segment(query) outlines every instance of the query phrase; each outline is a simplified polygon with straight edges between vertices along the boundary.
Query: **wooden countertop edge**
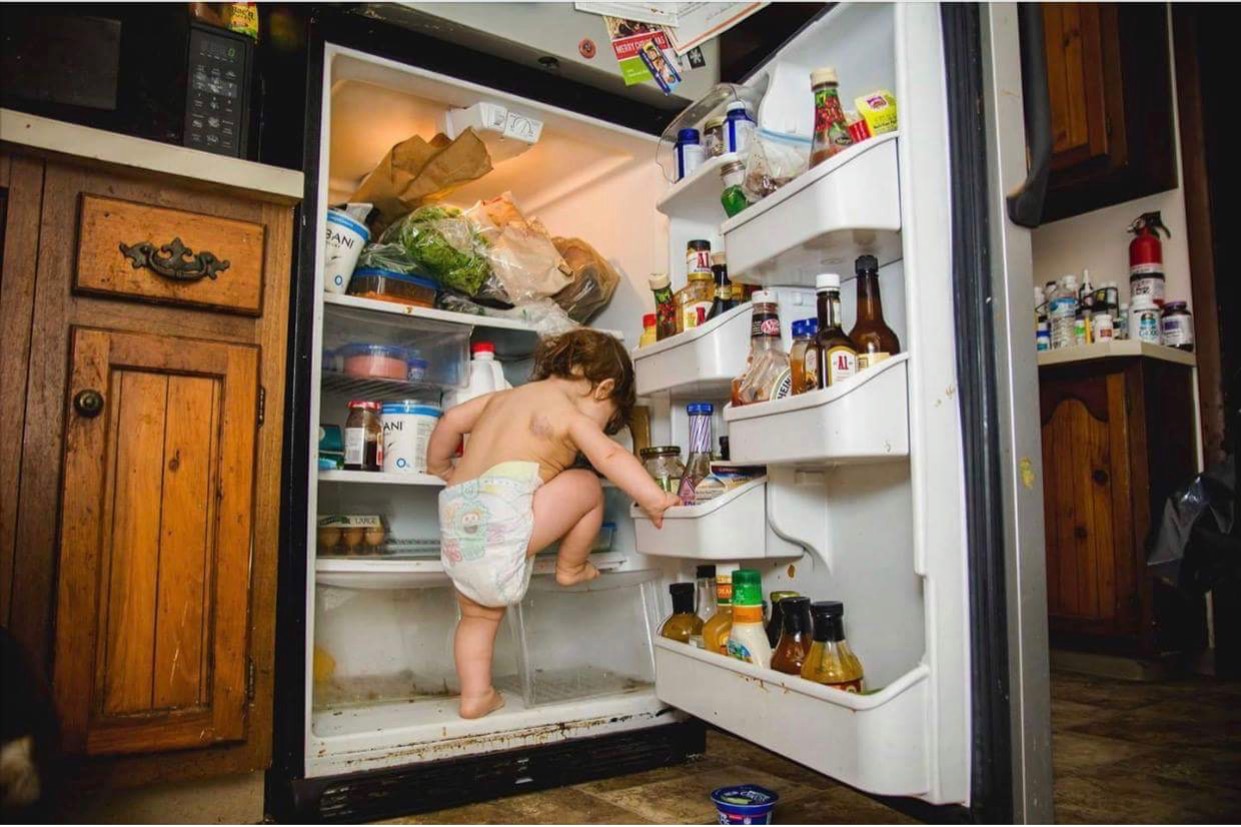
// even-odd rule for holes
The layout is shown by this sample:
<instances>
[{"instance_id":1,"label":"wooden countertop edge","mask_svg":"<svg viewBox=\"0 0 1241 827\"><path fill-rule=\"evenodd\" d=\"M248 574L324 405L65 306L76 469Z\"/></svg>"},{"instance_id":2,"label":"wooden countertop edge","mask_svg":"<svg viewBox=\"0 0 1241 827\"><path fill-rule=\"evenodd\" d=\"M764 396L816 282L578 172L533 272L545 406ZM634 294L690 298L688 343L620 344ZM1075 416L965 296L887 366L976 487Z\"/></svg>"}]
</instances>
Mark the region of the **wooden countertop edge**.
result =
<instances>
[{"instance_id":1,"label":"wooden countertop edge","mask_svg":"<svg viewBox=\"0 0 1241 827\"><path fill-rule=\"evenodd\" d=\"M1196 367L1195 354L1174 348L1129 340L1120 340L1039 352L1038 357L1038 367L1043 368L1110 358L1151 358L1183 365L1191 368Z\"/></svg>"},{"instance_id":2,"label":"wooden countertop edge","mask_svg":"<svg viewBox=\"0 0 1241 827\"><path fill-rule=\"evenodd\" d=\"M305 178L301 172L205 152L175 145L129 136L0 108L0 142L41 150L46 152L171 175L255 194L263 200L292 205L302 200Z\"/></svg>"}]
</instances>

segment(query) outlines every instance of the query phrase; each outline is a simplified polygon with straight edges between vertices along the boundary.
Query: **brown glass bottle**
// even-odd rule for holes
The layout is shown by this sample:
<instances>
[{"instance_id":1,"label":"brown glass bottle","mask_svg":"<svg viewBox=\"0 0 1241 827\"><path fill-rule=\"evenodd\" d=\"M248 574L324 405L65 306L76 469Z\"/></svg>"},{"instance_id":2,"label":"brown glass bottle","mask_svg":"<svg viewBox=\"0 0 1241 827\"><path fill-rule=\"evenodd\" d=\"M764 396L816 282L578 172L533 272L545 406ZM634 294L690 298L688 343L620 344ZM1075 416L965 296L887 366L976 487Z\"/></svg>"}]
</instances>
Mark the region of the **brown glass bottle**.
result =
<instances>
[{"instance_id":1,"label":"brown glass bottle","mask_svg":"<svg viewBox=\"0 0 1241 827\"><path fill-rule=\"evenodd\" d=\"M900 353L900 344L897 336L884 320L880 292L877 258L864 254L855 261L855 271L857 278L857 320L849 335L857 350L857 367L859 371L869 368L890 357Z\"/></svg>"},{"instance_id":2,"label":"brown glass bottle","mask_svg":"<svg viewBox=\"0 0 1241 827\"><path fill-rule=\"evenodd\" d=\"M806 628L810 598L798 596L784 598L780 603L782 610L782 632L772 656L771 668L784 674L800 675L812 644L810 630Z\"/></svg>"},{"instance_id":3,"label":"brown glass bottle","mask_svg":"<svg viewBox=\"0 0 1241 827\"><path fill-rule=\"evenodd\" d=\"M820 355L819 387L828 387L855 375L857 371L857 348L852 340L843 332L839 274L827 273L816 276L818 330L816 337Z\"/></svg>"}]
</instances>

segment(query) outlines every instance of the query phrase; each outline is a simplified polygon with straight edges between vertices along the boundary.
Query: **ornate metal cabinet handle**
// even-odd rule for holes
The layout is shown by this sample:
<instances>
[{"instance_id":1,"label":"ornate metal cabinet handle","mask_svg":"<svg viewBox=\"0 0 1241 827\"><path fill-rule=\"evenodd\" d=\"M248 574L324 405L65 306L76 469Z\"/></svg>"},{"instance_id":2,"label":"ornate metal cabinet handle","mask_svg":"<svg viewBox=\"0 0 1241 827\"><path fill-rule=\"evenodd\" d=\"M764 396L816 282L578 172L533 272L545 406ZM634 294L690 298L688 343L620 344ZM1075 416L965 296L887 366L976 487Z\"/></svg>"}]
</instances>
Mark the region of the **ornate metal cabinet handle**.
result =
<instances>
[{"instance_id":1,"label":"ornate metal cabinet handle","mask_svg":"<svg viewBox=\"0 0 1241 827\"><path fill-rule=\"evenodd\" d=\"M216 279L218 273L229 268L230 263L227 259L222 261L209 251L203 251L196 254L177 237L170 242L157 248L150 242L142 242L132 245L121 243L119 249L126 257L132 260L132 268L137 269L145 266L161 276L178 281L193 282L205 277Z\"/></svg>"}]
</instances>

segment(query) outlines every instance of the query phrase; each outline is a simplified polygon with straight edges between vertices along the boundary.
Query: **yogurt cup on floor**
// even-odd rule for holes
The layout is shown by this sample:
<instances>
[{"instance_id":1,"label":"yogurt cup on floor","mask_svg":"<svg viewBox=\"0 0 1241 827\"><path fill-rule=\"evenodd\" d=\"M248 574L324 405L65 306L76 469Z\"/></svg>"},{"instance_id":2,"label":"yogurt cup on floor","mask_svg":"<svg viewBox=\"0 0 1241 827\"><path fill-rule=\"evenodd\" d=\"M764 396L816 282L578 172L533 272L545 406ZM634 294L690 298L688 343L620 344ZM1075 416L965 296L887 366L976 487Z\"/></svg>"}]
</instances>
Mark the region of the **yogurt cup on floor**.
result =
<instances>
[{"instance_id":1,"label":"yogurt cup on floor","mask_svg":"<svg viewBox=\"0 0 1241 827\"><path fill-rule=\"evenodd\" d=\"M718 823L722 825L764 825L771 824L774 809L780 795L759 785L742 785L718 788L711 793L711 798L717 809Z\"/></svg>"}]
</instances>

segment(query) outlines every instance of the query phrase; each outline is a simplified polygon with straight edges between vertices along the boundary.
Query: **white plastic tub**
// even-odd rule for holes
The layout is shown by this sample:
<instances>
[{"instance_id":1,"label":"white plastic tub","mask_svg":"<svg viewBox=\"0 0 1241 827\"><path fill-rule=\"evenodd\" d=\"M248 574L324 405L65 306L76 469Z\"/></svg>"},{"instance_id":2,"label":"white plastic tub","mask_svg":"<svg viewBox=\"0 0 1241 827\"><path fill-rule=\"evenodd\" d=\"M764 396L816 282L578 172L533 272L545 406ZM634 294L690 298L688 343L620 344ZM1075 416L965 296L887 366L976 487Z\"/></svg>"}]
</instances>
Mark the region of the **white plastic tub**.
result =
<instances>
[{"instance_id":1,"label":"white plastic tub","mask_svg":"<svg viewBox=\"0 0 1241 827\"><path fill-rule=\"evenodd\" d=\"M869 696L845 692L658 637L656 641L656 695L660 700L824 774L871 793L898 796L923 796L930 790L928 736L928 668L921 664Z\"/></svg>"},{"instance_id":2,"label":"white plastic tub","mask_svg":"<svg viewBox=\"0 0 1241 827\"><path fill-rule=\"evenodd\" d=\"M766 478L762 476L701 505L672 507L665 512L662 528L657 529L636 504L630 508L635 524L635 544L638 551L646 555L707 560L735 560L801 556L803 549L777 536L766 521Z\"/></svg>"},{"instance_id":3,"label":"white plastic tub","mask_svg":"<svg viewBox=\"0 0 1241 827\"><path fill-rule=\"evenodd\" d=\"M881 266L901 258L901 225L897 146L898 133L889 133L865 141L820 164L722 225L730 277L746 282L813 285L818 272L851 273L857 255L875 254Z\"/></svg>"},{"instance_id":4,"label":"white plastic tub","mask_svg":"<svg viewBox=\"0 0 1241 827\"><path fill-rule=\"evenodd\" d=\"M675 398L688 397L718 398L729 395L732 380L744 370L749 347L752 304L746 303L698 327L632 352L636 379L636 392L641 397L667 392Z\"/></svg>"},{"instance_id":5,"label":"white plastic tub","mask_svg":"<svg viewBox=\"0 0 1241 827\"><path fill-rule=\"evenodd\" d=\"M725 409L724 418L728 425L731 462L742 464L791 464L803 467L879 461L904 458L909 455L908 394L908 354L900 354L833 387L770 402Z\"/></svg>"}]
</instances>

